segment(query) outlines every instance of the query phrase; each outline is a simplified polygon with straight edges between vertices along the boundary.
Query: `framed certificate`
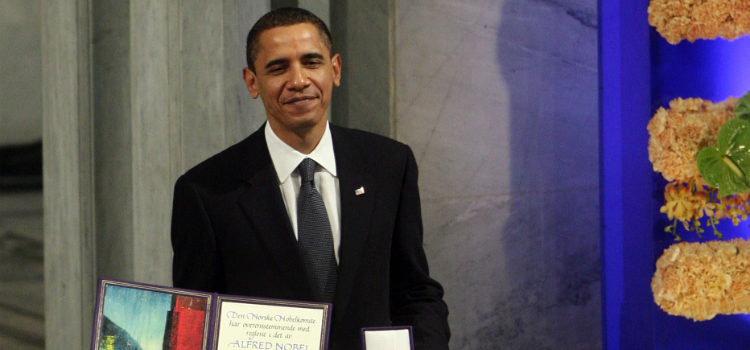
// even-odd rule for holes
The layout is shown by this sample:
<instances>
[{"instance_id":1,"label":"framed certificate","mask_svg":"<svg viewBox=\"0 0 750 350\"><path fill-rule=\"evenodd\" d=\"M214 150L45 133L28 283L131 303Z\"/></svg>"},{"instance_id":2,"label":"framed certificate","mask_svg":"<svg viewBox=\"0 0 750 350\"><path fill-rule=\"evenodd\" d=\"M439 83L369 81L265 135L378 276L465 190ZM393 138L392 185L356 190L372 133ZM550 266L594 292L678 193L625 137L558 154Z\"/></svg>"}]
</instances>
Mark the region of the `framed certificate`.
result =
<instances>
[{"instance_id":1,"label":"framed certificate","mask_svg":"<svg viewBox=\"0 0 750 350\"><path fill-rule=\"evenodd\" d=\"M213 343L213 349L249 349L298 350L322 350L327 349L327 343L330 327L329 323L331 310L331 304L225 296L219 295L216 300L218 316L214 330Z\"/></svg>"},{"instance_id":2,"label":"framed certificate","mask_svg":"<svg viewBox=\"0 0 750 350\"><path fill-rule=\"evenodd\" d=\"M225 295L130 282L111 280L99 280L91 346L91 350L214 350L237 349L302 350L327 350L332 304L323 303L257 298Z\"/></svg>"}]
</instances>

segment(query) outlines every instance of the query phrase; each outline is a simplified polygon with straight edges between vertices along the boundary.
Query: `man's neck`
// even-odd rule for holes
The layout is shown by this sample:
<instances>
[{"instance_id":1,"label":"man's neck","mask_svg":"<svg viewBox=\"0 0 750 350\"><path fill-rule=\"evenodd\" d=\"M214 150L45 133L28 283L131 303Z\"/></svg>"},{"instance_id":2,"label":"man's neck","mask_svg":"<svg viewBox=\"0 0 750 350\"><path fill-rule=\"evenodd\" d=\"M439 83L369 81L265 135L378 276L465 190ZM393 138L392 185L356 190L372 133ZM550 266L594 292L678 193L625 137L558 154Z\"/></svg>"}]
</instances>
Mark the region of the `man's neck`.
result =
<instances>
[{"instance_id":1,"label":"man's neck","mask_svg":"<svg viewBox=\"0 0 750 350\"><path fill-rule=\"evenodd\" d=\"M280 127L269 120L269 125L272 131L277 135L280 140L301 153L305 154L309 154L316 148L322 137L327 127L327 122L318 124L309 128L294 130L290 130Z\"/></svg>"}]
</instances>

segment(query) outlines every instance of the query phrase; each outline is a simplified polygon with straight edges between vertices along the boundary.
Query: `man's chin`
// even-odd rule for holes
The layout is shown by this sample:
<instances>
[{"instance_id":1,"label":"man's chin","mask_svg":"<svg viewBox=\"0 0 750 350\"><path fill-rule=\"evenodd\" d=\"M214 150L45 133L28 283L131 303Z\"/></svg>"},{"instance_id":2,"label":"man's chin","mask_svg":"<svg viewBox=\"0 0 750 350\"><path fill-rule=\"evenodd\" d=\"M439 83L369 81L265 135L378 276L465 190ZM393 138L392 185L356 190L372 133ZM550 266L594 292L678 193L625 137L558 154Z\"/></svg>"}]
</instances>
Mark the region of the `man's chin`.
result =
<instances>
[{"instance_id":1,"label":"man's chin","mask_svg":"<svg viewBox=\"0 0 750 350\"><path fill-rule=\"evenodd\" d=\"M324 113L322 116L318 115L303 114L301 115L288 115L282 120L277 120L280 127L298 134L303 134L323 125L328 121Z\"/></svg>"}]
</instances>

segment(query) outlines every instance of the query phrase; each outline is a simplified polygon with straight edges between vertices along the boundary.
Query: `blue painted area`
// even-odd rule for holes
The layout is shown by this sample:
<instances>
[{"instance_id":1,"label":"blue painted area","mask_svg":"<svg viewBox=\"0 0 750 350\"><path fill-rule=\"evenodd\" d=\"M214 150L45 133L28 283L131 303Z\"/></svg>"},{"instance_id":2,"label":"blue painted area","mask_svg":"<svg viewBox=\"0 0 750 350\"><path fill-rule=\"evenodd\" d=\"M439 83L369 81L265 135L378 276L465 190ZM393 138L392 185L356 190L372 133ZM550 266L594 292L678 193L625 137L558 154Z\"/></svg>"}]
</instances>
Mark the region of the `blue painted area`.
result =
<instances>
[{"instance_id":1,"label":"blue painted area","mask_svg":"<svg viewBox=\"0 0 750 350\"><path fill-rule=\"evenodd\" d=\"M654 79L655 83L653 87L661 105L666 105L668 101L677 97L699 97L715 101L721 101L730 96L740 97L750 90L750 37L746 36L732 41L720 39L714 40L699 40L693 43L683 41L677 45L671 45L656 34L653 39L655 50L652 60L655 74Z\"/></svg>"},{"instance_id":2,"label":"blue painted area","mask_svg":"<svg viewBox=\"0 0 750 350\"><path fill-rule=\"evenodd\" d=\"M167 314L171 307L171 294L134 288L111 285L106 286L103 314L118 326L125 330L145 350L162 350L163 343Z\"/></svg>"},{"instance_id":3,"label":"blue painted area","mask_svg":"<svg viewBox=\"0 0 750 350\"><path fill-rule=\"evenodd\" d=\"M622 214L622 191L618 189L622 180L622 165L620 161L622 156L620 86L611 82L621 80L620 70L619 31L619 3L600 3L599 10L600 36L599 43L599 76L600 94L599 98L600 120L600 173L601 239L602 270L601 274L602 286L602 317L603 343L606 348L613 348L620 336L619 307L623 298L621 291L624 283L622 273L614 273L622 270L622 237L621 232ZM607 89L602 88L606 82Z\"/></svg>"},{"instance_id":4,"label":"blue painted area","mask_svg":"<svg viewBox=\"0 0 750 350\"><path fill-rule=\"evenodd\" d=\"M600 1L600 77L601 179L603 286L602 290L604 343L607 349L647 349L653 346L653 319L654 305L651 296L648 276L653 272L654 251L653 228L653 212L658 210L654 189L653 176L646 149L648 135L645 127L651 115L652 105L650 91L649 33L645 16L648 0L640 0L622 4L618 1Z\"/></svg>"},{"instance_id":5,"label":"blue painted area","mask_svg":"<svg viewBox=\"0 0 750 350\"><path fill-rule=\"evenodd\" d=\"M750 38L746 37L731 42L724 40L701 41L670 45L647 24L646 10L649 0L638 0L627 2L601 0L599 4L600 110L600 172L602 220L602 296L604 344L607 349L750 349L750 316L719 316L710 321L698 322L667 315L654 304L650 288L655 262L665 248L674 242L672 236L662 230L670 223L658 210L663 203L664 179L652 171L647 152L648 135L645 127L654 111L676 97L699 97L719 102L729 96L739 97L750 90ZM718 226L725 238L746 237L750 234L747 222L735 227L728 221ZM682 238L691 241L699 240L695 234L680 231ZM708 229L702 240L715 239Z\"/></svg>"}]
</instances>

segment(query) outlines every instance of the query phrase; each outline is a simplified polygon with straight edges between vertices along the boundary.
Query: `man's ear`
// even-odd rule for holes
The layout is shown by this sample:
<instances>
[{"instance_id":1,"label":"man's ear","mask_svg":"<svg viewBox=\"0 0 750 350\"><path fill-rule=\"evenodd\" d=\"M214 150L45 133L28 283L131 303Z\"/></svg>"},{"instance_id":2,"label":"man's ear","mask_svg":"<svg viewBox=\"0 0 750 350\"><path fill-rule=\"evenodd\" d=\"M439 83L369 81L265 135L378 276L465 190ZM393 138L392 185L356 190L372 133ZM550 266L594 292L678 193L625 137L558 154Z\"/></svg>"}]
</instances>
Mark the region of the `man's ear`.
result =
<instances>
[{"instance_id":1,"label":"man's ear","mask_svg":"<svg viewBox=\"0 0 750 350\"><path fill-rule=\"evenodd\" d=\"M260 92L258 85L258 80L254 72L247 67L243 68L243 78L246 84L249 93L255 100L259 96Z\"/></svg>"},{"instance_id":2,"label":"man's ear","mask_svg":"<svg viewBox=\"0 0 750 350\"><path fill-rule=\"evenodd\" d=\"M338 54L334 54L331 58L332 66L334 74L333 84L338 87L339 85L340 87L341 77L341 69L342 65L341 56Z\"/></svg>"}]
</instances>

